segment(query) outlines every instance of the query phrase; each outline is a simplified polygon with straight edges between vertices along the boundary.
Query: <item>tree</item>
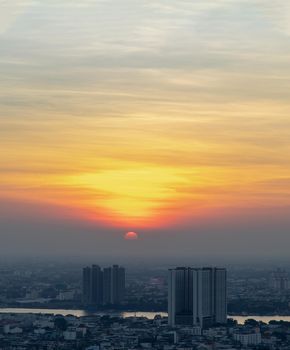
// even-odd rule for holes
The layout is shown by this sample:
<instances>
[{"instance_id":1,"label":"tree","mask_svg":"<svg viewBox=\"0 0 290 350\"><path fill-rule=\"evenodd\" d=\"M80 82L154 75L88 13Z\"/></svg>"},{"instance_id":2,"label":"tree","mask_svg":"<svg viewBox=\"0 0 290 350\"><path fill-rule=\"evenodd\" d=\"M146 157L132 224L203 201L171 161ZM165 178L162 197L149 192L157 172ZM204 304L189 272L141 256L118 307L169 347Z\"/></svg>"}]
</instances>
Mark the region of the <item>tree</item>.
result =
<instances>
[{"instance_id":1,"label":"tree","mask_svg":"<svg viewBox=\"0 0 290 350\"><path fill-rule=\"evenodd\" d=\"M54 323L55 327L59 330L64 331L67 329L67 322L65 318L61 317L57 317L56 319L55 317Z\"/></svg>"},{"instance_id":2,"label":"tree","mask_svg":"<svg viewBox=\"0 0 290 350\"><path fill-rule=\"evenodd\" d=\"M228 318L227 320L227 324L229 327L233 327L237 326L238 322L237 324L237 321L232 318Z\"/></svg>"},{"instance_id":3,"label":"tree","mask_svg":"<svg viewBox=\"0 0 290 350\"><path fill-rule=\"evenodd\" d=\"M259 322L254 319L247 319L244 324L246 325L244 326L250 326L255 327L259 326Z\"/></svg>"}]
</instances>

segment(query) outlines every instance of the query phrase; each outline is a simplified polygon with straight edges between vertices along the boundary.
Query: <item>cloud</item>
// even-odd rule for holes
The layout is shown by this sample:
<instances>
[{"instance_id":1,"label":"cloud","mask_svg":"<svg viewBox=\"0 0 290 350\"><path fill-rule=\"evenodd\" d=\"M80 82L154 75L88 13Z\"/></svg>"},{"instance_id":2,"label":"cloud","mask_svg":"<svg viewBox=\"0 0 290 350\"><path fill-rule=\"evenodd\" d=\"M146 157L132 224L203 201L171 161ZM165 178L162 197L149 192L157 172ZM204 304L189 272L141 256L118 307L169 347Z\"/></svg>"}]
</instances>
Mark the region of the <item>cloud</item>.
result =
<instances>
[{"instance_id":1,"label":"cloud","mask_svg":"<svg viewBox=\"0 0 290 350\"><path fill-rule=\"evenodd\" d=\"M135 193L125 211L139 212L150 209L154 218L159 216L167 223L177 216L194 229L194 223L198 216L209 218L213 210L246 209L273 206L288 208L290 202L288 181L278 179L286 179L289 173L290 140L289 103L290 50L287 25L288 5L281 1L213 1L157 0L91 1L73 2L68 0L46 1L0 1L0 76L0 101L1 193L6 199L68 208L90 222L93 207L95 222L102 223L101 214L112 219L128 199L126 194L117 192L125 184ZM144 200L143 196L154 190L158 196ZM140 175L140 169L148 169L147 175Z\"/></svg>"}]
</instances>

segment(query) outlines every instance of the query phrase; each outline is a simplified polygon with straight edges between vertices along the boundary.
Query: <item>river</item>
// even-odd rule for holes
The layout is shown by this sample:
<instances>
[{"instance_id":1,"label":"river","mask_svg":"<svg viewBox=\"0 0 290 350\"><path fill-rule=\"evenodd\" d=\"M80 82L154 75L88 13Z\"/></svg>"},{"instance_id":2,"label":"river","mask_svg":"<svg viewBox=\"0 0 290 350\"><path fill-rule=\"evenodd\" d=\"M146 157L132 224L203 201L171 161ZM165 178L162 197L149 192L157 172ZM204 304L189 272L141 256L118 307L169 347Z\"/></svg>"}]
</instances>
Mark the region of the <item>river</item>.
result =
<instances>
[{"instance_id":1,"label":"river","mask_svg":"<svg viewBox=\"0 0 290 350\"><path fill-rule=\"evenodd\" d=\"M116 316L125 318L134 316L139 317L145 317L149 319L153 319L156 315L160 315L163 317L167 317L167 312L145 312L141 311L135 312L91 312L84 310L57 309L43 309L21 308L0 308L0 313L19 313L26 314L24 313L43 314L62 315L64 316L69 315L73 315L79 317L83 316L98 315L102 316L107 315ZM230 315L229 318L236 320L239 324L243 324L249 318L253 319L267 323L271 320L281 321L281 320L290 322L290 316L281 316L277 315L273 316L264 316L252 315L248 316Z\"/></svg>"},{"instance_id":2,"label":"river","mask_svg":"<svg viewBox=\"0 0 290 350\"><path fill-rule=\"evenodd\" d=\"M106 315L115 316L126 318L135 316L138 317L145 317L149 319L153 319L156 315L160 315L163 317L167 317L167 312L147 312L143 311L131 312L115 312L111 311L105 312L94 312L86 310L54 309L47 309L25 308L0 308L0 313L18 313L23 314L27 313L38 314L43 314L62 315L64 316L69 315L73 315L78 317L87 316L97 315L104 316Z\"/></svg>"}]
</instances>

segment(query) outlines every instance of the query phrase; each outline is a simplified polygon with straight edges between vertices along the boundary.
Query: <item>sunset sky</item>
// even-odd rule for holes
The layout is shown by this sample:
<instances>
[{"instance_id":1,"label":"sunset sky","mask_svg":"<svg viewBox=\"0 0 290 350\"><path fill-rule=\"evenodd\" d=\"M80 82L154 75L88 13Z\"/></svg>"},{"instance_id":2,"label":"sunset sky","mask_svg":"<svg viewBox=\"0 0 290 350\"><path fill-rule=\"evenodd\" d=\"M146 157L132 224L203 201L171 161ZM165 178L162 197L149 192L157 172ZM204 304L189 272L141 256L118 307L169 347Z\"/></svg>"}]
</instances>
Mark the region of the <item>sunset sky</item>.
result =
<instances>
[{"instance_id":1,"label":"sunset sky","mask_svg":"<svg viewBox=\"0 0 290 350\"><path fill-rule=\"evenodd\" d=\"M119 245L120 253L126 254L128 244L136 244L135 250L145 255L165 245L168 251L178 250L178 254L190 254L196 251L223 254L253 247L252 254L287 255L290 239L290 4L283 0L0 0L0 226L1 252L33 252L80 253L104 251L111 245ZM138 231L138 242L124 242L123 236L126 231Z\"/></svg>"}]
</instances>

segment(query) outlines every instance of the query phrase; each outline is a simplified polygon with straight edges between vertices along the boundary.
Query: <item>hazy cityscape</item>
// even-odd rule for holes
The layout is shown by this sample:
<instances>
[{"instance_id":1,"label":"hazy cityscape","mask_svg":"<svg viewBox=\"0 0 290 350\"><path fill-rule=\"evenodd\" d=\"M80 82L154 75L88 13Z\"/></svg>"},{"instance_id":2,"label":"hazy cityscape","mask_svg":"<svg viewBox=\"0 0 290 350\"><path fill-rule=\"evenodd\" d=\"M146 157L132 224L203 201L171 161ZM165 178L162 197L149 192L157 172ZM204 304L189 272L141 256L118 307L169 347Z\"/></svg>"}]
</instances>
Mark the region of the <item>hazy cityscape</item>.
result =
<instances>
[{"instance_id":1,"label":"hazy cityscape","mask_svg":"<svg viewBox=\"0 0 290 350\"><path fill-rule=\"evenodd\" d=\"M168 269L164 266L156 267L144 264L141 268L132 266L122 267L112 263L111 267L94 264L87 267L79 263L39 263L1 264L0 275L0 350L17 349L84 349L97 350L142 349L179 350L246 349L285 350L290 348L290 299L289 266L264 268L239 265L227 266L227 269L182 267ZM197 305L195 312L193 305Z\"/></svg>"}]
</instances>

